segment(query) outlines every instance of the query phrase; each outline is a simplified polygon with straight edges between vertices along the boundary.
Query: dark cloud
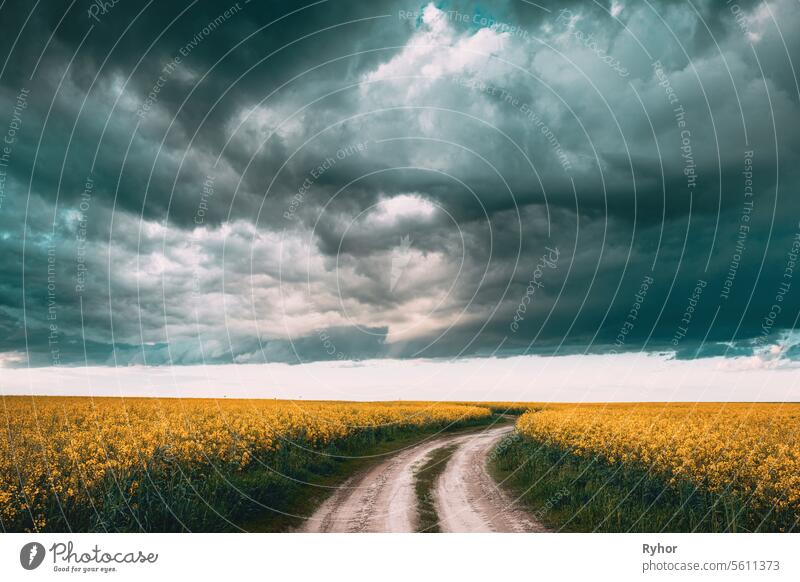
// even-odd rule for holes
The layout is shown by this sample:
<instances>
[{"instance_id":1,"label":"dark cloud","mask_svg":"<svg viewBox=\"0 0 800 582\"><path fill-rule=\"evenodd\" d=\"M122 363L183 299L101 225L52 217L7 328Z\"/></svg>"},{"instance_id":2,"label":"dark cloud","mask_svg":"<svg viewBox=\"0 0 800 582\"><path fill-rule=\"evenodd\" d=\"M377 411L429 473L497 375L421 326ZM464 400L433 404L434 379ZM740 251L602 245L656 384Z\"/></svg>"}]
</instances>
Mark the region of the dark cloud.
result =
<instances>
[{"instance_id":1,"label":"dark cloud","mask_svg":"<svg viewBox=\"0 0 800 582\"><path fill-rule=\"evenodd\" d=\"M798 112L800 92L794 70L798 16L788 0L737 3L664 1L652 3L504 2L487 6L465 1L421 5L387 0L381 2L149 4L120 2L104 10L86 0L72 5L4 3L0 54L8 55L0 80L0 133L12 136L3 166L0 244L4 276L0 282L0 349L5 365L282 362L389 357L593 353L640 351L674 353L676 358L731 356L794 358L800 286L795 276L800 214ZM540 265L557 248L558 264Z\"/></svg>"}]
</instances>

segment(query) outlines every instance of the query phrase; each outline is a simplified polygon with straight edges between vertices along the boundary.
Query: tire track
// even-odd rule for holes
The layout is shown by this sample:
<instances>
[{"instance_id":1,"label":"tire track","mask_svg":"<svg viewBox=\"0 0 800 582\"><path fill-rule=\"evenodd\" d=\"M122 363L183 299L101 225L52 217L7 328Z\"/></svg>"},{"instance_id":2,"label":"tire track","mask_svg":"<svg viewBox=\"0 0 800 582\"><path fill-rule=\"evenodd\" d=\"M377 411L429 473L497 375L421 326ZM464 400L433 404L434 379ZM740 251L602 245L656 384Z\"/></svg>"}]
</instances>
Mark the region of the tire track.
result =
<instances>
[{"instance_id":1,"label":"tire track","mask_svg":"<svg viewBox=\"0 0 800 582\"><path fill-rule=\"evenodd\" d=\"M349 479L309 517L301 531L310 533L333 532L415 532L418 520L415 487L415 474L433 451L455 443L457 448L436 485L434 501L443 531L460 532L505 531L545 531L542 527L521 510L515 508L497 487L485 468L486 458L496 442L514 428L500 427L464 435L444 436L406 449L390 457L364 472Z\"/></svg>"},{"instance_id":2,"label":"tire track","mask_svg":"<svg viewBox=\"0 0 800 582\"><path fill-rule=\"evenodd\" d=\"M506 496L488 472L486 465L486 458L499 440L512 431L513 427L503 427L478 434L464 442L453 455L438 482L435 495L435 504L442 532L543 532L547 530Z\"/></svg>"}]
</instances>

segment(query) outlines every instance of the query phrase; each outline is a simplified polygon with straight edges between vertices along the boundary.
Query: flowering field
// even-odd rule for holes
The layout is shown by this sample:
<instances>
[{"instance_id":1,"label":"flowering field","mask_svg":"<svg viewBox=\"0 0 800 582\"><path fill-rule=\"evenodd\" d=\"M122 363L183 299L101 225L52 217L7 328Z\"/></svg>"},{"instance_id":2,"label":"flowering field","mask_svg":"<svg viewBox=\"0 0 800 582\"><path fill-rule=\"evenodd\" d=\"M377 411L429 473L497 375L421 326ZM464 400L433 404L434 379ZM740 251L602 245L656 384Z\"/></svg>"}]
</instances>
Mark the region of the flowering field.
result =
<instances>
[{"instance_id":1,"label":"flowering field","mask_svg":"<svg viewBox=\"0 0 800 582\"><path fill-rule=\"evenodd\" d=\"M367 455L382 443L427 435L447 428L488 422L494 413L521 413L515 436L504 439L490 458L504 480L518 488L537 517L554 529L592 531L796 531L800 517L800 404L620 404L450 403L410 402L363 403L264 400L34 397L6 397L2 399L5 430L0 442L0 526L3 531L233 531L256 519L292 511L292 502L309 494L309 484L335 472L343 459Z\"/></svg>"},{"instance_id":2,"label":"flowering field","mask_svg":"<svg viewBox=\"0 0 800 582\"><path fill-rule=\"evenodd\" d=\"M785 531L797 529L800 516L800 404L705 403L701 404L669 404L633 404L545 405L543 410L525 413L517 422L517 432L526 437L503 454L505 467L516 473L510 480L524 481L529 495L545 501L551 489L564 487L572 493L561 501L561 510L553 512L552 518L564 529L637 530Z\"/></svg>"},{"instance_id":3,"label":"flowering field","mask_svg":"<svg viewBox=\"0 0 800 582\"><path fill-rule=\"evenodd\" d=\"M477 402L458 402L458 404L486 407L490 409L493 413L511 415L515 416L520 415L531 410L540 410L544 406L542 403L524 402L498 401L479 401Z\"/></svg>"},{"instance_id":4,"label":"flowering field","mask_svg":"<svg viewBox=\"0 0 800 582\"><path fill-rule=\"evenodd\" d=\"M3 531L43 530L150 531L236 529L236 524L250 514L283 508L304 479L331 470L337 456L360 453L379 442L413 434L482 422L492 416L489 408L465 405L403 402L393 403L360 403L253 400L37 397L4 397L3 402L5 433L0 440L0 523Z\"/></svg>"}]
</instances>

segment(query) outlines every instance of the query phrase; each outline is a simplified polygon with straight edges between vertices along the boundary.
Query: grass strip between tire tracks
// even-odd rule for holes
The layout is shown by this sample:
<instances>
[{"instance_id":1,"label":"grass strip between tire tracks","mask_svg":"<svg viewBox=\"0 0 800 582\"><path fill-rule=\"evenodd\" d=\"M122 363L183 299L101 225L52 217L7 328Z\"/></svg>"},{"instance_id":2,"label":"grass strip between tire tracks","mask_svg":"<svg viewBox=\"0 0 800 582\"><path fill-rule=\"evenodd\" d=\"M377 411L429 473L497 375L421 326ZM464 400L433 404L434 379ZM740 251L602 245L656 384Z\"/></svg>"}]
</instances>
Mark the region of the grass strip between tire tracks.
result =
<instances>
[{"instance_id":1,"label":"grass strip between tire tracks","mask_svg":"<svg viewBox=\"0 0 800 582\"><path fill-rule=\"evenodd\" d=\"M418 517L417 532L426 533L440 533L439 521L434 502L436 485L440 476L444 471L450 459L459 445L454 443L437 449L431 452L426 461L415 473L415 489L418 507Z\"/></svg>"}]
</instances>

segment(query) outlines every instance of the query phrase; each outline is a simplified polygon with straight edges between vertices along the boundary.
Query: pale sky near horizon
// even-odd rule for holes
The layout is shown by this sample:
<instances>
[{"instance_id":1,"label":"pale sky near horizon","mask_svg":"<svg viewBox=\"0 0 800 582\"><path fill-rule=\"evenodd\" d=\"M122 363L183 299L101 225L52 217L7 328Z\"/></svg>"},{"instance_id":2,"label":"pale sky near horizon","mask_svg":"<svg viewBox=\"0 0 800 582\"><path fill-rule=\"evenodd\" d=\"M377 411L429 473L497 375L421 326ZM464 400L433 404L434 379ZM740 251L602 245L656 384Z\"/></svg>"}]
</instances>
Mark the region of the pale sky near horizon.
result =
<instances>
[{"instance_id":1,"label":"pale sky near horizon","mask_svg":"<svg viewBox=\"0 0 800 582\"><path fill-rule=\"evenodd\" d=\"M358 362L319 362L300 365L266 364L154 367L102 367L20 368L4 369L0 385L0 395L36 394L57 395L273 398L344 400L431 400L582 401L800 401L800 373L794 365L748 358L708 358L693 360L672 360L665 356L638 354L623 354L614 356L581 355L558 357L525 356L506 358L463 359L458 361L424 360L374 360Z\"/></svg>"}]
</instances>

